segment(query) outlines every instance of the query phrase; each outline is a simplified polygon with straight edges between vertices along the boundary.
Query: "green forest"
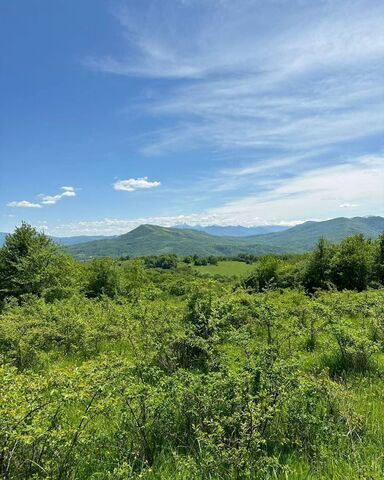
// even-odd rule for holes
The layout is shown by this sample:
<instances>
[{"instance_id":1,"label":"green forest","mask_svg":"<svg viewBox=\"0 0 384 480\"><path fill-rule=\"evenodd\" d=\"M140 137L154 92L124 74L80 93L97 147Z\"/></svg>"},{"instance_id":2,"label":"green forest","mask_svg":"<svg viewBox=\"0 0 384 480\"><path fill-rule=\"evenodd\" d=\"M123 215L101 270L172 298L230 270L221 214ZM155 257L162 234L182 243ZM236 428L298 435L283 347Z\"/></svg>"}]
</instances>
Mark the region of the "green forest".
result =
<instances>
[{"instance_id":1,"label":"green forest","mask_svg":"<svg viewBox=\"0 0 384 480\"><path fill-rule=\"evenodd\" d=\"M83 263L25 222L6 238L0 252L0 473L3 480L46 479L57 480L194 479L383 479L384 410L384 234L374 241L361 235L350 236L335 244L320 238L311 253L259 256L241 253L233 258L165 255L136 258L99 257Z\"/></svg>"}]
</instances>

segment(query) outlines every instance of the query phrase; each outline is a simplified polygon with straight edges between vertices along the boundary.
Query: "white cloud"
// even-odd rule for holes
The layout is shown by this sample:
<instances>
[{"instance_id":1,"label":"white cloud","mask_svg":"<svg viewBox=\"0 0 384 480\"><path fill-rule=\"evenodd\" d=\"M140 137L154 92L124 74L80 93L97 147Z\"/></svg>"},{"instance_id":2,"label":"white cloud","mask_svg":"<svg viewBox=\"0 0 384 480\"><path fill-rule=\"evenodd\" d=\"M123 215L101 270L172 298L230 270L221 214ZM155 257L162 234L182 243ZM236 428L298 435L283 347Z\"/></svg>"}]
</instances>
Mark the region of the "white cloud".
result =
<instances>
[{"instance_id":1,"label":"white cloud","mask_svg":"<svg viewBox=\"0 0 384 480\"><path fill-rule=\"evenodd\" d=\"M22 201L14 201L7 203L8 208L9 207L16 208L41 208L41 205L36 203L29 202L29 201L24 200Z\"/></svg>"},{"instance_id":2,"label":"white cloud","mask_svg":"<svg viewBox=\"0 0 384 480\"><path fill-rule=\"evenodd\" d=\"M126 53L119 57L110 56L89 58L86 62L90 67L107 72L121 75L136 76L201 79L216 73L224 74L236 69L272 74L276 78L321 67L325 64L346 64L379 55L384 51L384 40L381 17L383 10L380 2L370 0L330 2L326 1L310 2L297 1L255 2L244 0L217 2L176 2L172 0L155 1L145 12L128 3L116 16L121 26L126 44ZM271 26L276 22L280 23L278 29Z\"/></svg>"},{"instance_id":3,"label":"white cloud","mask_svg":"<svg viewBox=\"0 0 384 480\"><path fill-rule=\"evenodd\" d=\"M7 204L8 207L17 208L42 208L43 205L51 205L55 204L60 200L65 197L72 197L76 196L76 192L74 187L64 186L60 188L64 191L60 194L52 196L41 194L39 196L41 199L41 203L35 203L24 200L22 201L12 201Z\"/></svg>"},{"instance_id":4,"label":"white cloud","mask_svg":"<svg viewBox=\"0 0 384 480\"><path fill-rule=\"evenodd\" d=\"M338 206L341 208L355 208L359 206L358 204L346 203L344 203Z\"/></svg>"},{"instance_id":5,"label":"white cloud","mask_svg":"<svg viewBox=\"0 0 384 480\"><path fill-rule=\"evenodd\" d=\"M116 181L113 185L114 190L119 191L128 191L130 192L141 189L147 189L159 187L162 183L158 181L149 181L147 176L145 177L135 179L131 178L126 180L120 180Z\"/></svg>"},{"instance_id":6,"label":"white cloud","mask_svg":"<svg viewBox=\"0 0 384 480\"><path fill-rule=\"evenodd\" d=\"M76 196L76 192L74 188L75 187L68 186L64 186L60 188L64 191L60 194L59 194L51 196L43 194L39 196L42 198L41 203L45 205L53 205L55 204L62 199L66 197L74 197Z\"/></svg>"}]
</instances>

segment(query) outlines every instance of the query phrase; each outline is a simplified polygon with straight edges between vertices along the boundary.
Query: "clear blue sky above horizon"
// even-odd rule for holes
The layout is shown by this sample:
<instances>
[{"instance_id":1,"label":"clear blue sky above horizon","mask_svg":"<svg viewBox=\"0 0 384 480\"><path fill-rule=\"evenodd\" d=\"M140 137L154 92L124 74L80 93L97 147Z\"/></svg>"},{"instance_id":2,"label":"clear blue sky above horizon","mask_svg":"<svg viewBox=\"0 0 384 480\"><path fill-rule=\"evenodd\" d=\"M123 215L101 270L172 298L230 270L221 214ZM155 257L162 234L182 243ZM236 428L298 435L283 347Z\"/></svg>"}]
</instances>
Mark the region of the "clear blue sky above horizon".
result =
<instances>
[{"instance_id":1,"label":"clear blue sky above horizon","mask_svg":"<svg viewBox=\"0 0 384 480\"><path fill-rule=\"evenodd\" d=\"M77 3L64 0L14 0L0 4L0 69L1 114L0 119L0 231L10 231L24 219L54 235L123 233L144 222L170 226L178 223L236 225L294 224L305 220L384 214L384 3L380 0L201 0L83 0Z\"/></svg>"}]
</instances>

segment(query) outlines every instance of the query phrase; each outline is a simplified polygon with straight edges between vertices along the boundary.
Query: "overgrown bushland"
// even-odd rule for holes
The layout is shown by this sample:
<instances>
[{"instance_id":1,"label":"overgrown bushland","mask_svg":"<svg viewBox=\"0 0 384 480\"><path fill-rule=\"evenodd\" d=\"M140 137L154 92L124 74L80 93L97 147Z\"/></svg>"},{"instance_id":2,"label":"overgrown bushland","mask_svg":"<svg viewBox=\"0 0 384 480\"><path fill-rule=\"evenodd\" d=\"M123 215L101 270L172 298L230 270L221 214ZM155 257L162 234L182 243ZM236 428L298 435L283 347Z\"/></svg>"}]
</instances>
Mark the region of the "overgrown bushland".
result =
<instances>
[{"instance_id":1,"label":"overgrown bushland","mask_svg":"<svg viewBox=\"0 0 384 480\"><path fill-rule=\"evenodd\" d=\"M383 478L384 462L378 452L384 436L384 418L380 404L383 400L384 290L377 288L364 291L338 291L324 280L323 289L283 288L281 282L294 277L284 269L284 261L267 259L256 268L257 282L245 289L237 282L223 282L199 277L187 269L153 268L154 258L147 269L141 260L112 261L106 258L83 265L67 260L74 270L71 283L66 284L66 269L50 290L50 261L37 264L28 256L57 255L61 263L64 254L43 239L35 241L38 234L23 225L22 239L11 238L0 256L13 259L4 270L12 273L10 279L2 277L3 297L0 319L0 471L3 479L178 479ZM380 275L380 244L368 244L371 252L370 275ZM331 267L319 271L324 279L341 260L333 254L329 257L320 251L308 260L317 263L332 257ZM18 275L18 264L33 265L28 282ZM42 249L38 255L32 248L21 250L15 244L32 241L33 248ZM315 269L308 278L314 280Z\"/></svg>"}]
</instances>

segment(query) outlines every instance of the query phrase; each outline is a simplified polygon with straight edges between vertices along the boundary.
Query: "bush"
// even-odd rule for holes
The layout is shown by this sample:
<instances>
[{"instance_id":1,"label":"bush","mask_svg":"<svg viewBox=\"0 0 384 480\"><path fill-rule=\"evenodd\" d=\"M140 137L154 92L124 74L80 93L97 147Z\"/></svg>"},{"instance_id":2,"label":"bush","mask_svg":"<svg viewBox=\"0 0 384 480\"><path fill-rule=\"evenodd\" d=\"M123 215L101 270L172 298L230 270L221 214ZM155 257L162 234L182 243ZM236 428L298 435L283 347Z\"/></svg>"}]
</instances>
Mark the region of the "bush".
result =
<instances>
[{"instance_id":1,"label":"bush","mask_svg":"<svg viewBox=\"0 0 384 480\"><path fill-rule=\"evenodd\" d=\"M331 278L338 289L346 289L362 291L366 289L372 274L373 259L372 250L372 246L370 242L365 240L362 235L358 235L344 239L341 243L331 261Z\"/></svg>"},{"instance_id":2,"label":"bush","mask_svg":"<svg viewBox=\"0 0 384 480\"><path fill-rule=\"evenodd\" d=\"M123 292L123 287L121 271L118 267L117 262L110 258L96 258L87 265L87 274L86 295L89 297L98 297L105 295L111 298L115 298Z\"/></svg>"},{"instance_id":3,"label":"bush","mask_svg":"<svg viewBox=\"0 0 384 480\"><path fill-rule=\"evenodd\" d=\"M275 287L279 285L279 272L280 262L276 257L267 256L259 260L254 271L244 280L243 284L245 288L256 292L260 292L266 289Z\"/></svg>"}]
</instances>

